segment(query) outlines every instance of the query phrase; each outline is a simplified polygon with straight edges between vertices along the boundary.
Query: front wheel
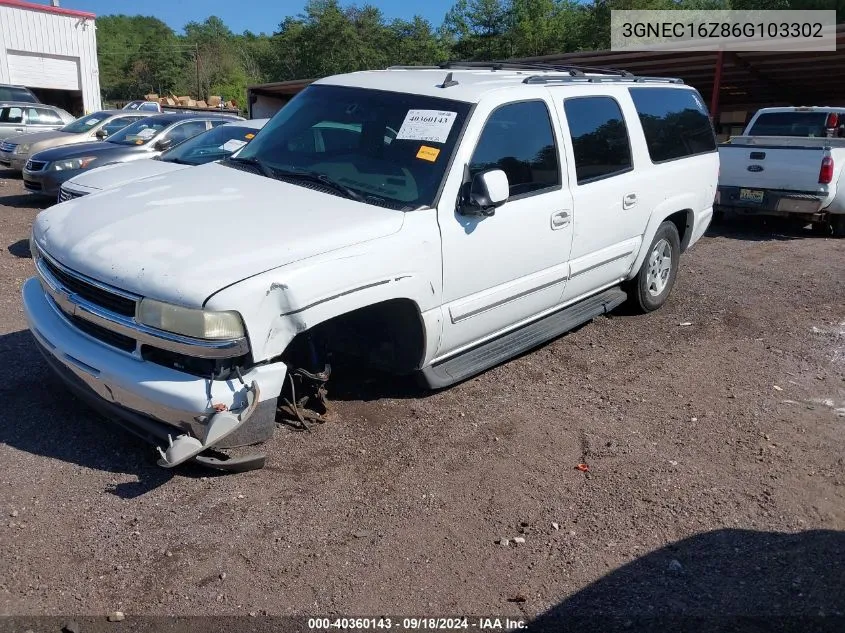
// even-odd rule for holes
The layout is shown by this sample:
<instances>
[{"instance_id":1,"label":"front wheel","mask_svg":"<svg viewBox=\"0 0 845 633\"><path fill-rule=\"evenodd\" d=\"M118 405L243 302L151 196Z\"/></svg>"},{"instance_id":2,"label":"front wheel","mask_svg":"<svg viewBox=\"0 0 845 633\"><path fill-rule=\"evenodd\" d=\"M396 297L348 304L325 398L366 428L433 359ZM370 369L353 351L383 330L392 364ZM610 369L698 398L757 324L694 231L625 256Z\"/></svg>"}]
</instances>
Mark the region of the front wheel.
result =
<instances>
[{"instance_id":1,"label":"front wheel","mask_svg":"<svg viewBox=\"0 0 845 633\"><path fill-rule=\"evenodd\" d=\"M648 253L636 277L629 284L629 294L633 306L641 312L651 312L661 307L666 301L674 284L679 263L680 253L680 240L676 226L672 222L666 221L660 225L652 242L648 249Z\"/></svg>"}]
</instances>

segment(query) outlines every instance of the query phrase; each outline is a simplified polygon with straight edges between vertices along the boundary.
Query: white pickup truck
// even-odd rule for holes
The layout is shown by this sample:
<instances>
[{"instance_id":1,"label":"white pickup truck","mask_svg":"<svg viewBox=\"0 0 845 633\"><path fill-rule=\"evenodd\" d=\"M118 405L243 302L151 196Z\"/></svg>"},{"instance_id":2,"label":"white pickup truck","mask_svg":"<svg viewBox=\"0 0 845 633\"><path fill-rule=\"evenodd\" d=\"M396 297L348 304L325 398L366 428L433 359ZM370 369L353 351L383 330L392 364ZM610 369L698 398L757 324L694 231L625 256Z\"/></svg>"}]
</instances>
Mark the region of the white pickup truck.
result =
<instances>
[{"instance_id":1,"label":"white pickup truck","mask_svg":"<svg viewBox=\"0 0 845 633\"><path fill-rule=\"evenodd\" d=\"M51 366L82 398L159 446L161 466L172 467L190 459L225 470L261 467L264 456L218 451L263 442L272 436L280 397L297 406L304 384L318 393L337 358L356 359L346 367L373 366L400 374L417 373L431 389L454 384L534 347L629 300L640 311L656 310L669 298L682 253L703 235L711 220L717 184L718 152L707 112L698 92L677 80L633 76L625 72L527 66L450 64L446 67L389 69L333 76L315 82L286 105L236 156L214 163L122 185L56 205L37 216L30 241L37 274L23 286L24 310L37 345Z\"/></svg>"},{"instance_id":2,"label":"white pickup truck","mask_svg":"<svg viewBox=\"0 0 845 633\"><path fill-rule=\"evenodd\" d=\"M764 215L791 218L803 224L811 223L839 237L845 237L845 180L841 179L845 158L845 108L819 107L779 107L761 109L752 118L742 135L719 147L721 165L717 203L718 210L737 215Z\"/></svg>"}]
</instances>

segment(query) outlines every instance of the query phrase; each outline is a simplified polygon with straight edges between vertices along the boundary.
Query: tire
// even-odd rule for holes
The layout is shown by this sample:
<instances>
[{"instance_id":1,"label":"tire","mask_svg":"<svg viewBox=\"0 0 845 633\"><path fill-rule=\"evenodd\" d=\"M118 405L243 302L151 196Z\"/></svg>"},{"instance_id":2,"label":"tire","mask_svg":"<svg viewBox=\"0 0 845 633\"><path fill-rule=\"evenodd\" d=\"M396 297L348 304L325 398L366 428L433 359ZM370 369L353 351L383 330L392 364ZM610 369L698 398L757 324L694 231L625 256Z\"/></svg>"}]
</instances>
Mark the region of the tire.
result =
<instances>
[{"instance_id":1,"label":"tire","mask_svg":"<svg viewBox=\"0 0 845 633\"><path fill-rule=\"evenodd\" d=\"M845 238L845 214L832 216L830 222L832 229L833 236L839 238Z\"/></svg>"},{"instance_id":2,"label":"tire","mask_svg":"<svg viewBox=\"0 0 845 633\"><path fill-rule=\"evenodd\" d=\"M665 221L659 227L652 242L648 248L647 254L636 277L628 285L629 298L633 308L640 312L646 313L658 309L666 302L676 279L680 256L680 240L676 226L671 222Z\"/></svg>"}]
</instances>

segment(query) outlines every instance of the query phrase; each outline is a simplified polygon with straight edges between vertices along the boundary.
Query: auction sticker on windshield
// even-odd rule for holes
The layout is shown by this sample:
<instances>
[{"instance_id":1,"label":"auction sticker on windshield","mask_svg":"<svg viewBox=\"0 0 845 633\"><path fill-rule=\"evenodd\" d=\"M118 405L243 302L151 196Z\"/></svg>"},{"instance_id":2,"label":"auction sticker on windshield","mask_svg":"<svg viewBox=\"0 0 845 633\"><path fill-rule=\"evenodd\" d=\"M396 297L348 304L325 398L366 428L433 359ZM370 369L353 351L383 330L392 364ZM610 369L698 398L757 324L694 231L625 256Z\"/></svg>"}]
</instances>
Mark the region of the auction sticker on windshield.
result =
<instances>
[{"instance_id":1,"label":"auction sticker on windshield","mask_svg":"<svg viewBox=\"0 0 845 633\"><path fill-rule=\"evenodd\" d=\"M396 137L397 139L416 140L440 143L445 143L456 118L457 112L429 110L409 110Z\"/></svg>"},{"instance_id":2,"label":"auction sticker on windshield","mask_svg":"<svg viewBox=\"0 0 845 633\"><path fill-rule=\"evenodd\" d=\"M247 144L248 142L237 139L230 139L218 148L230 152L234 152Z\"/></svg>"}]
</instances>

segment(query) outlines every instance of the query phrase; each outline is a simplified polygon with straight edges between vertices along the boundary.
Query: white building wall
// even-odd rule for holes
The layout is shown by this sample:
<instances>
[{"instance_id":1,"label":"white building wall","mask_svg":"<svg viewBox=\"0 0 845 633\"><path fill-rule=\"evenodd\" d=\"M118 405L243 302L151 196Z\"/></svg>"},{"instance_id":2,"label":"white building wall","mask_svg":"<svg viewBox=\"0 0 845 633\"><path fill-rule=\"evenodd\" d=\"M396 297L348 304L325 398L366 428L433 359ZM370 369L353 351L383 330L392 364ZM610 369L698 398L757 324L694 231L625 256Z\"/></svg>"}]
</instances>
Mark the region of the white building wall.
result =
<instances>
[{"instance_id":1,"label":"white building wall","mask_svg":"<svg viewBox=\"0 0 845 633\"><path fill-rule=\"evenodd\" d=\"M66 88L69 79L64 71L60 80L55 74L60 68L67 72L69 62L77 63L78 84L81 89L84 109L87 113L102 109L96 42L95 21L89 18L57 14L38 10L0 4L0 83L11 83L9 57L13 55L13 69L20 73L24 65L29 71L27 76L32 78L32 70L40 67L43 71L40 83L27 83L28 87L53 88ZM21 59L21 52L26 59Z\"/></svg>"}]
</instances>

